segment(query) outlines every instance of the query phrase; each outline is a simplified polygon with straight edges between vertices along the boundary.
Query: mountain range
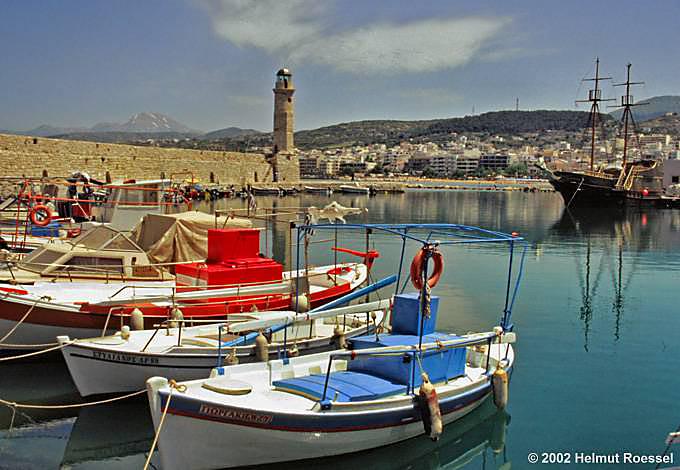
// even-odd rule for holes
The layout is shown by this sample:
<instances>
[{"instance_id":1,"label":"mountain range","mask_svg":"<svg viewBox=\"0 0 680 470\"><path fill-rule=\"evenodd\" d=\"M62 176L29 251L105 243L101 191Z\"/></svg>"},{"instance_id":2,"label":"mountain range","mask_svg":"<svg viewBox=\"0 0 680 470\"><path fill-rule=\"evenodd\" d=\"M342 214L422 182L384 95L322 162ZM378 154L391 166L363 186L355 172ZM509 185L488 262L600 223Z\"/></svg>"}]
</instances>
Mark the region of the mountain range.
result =
<instances>
[{"instance_id":1,"label":"mountain range","mask_svg":"<svg viewBox=\"0 0 680 470\"><path fill-rule=\"evenodd\" d=\"M452 132L483 132L507 134L523 132L540 132L547 129L577 130L586 126L588 113L581 111L499 111L457 118L411 121L377 120L348 122L311 130L295 132L295 145L303 149L376 143L397 143L404 140L429 140L436 141L444 139ZM259 146L271 145L272 132L264 133L256 130L231 127L205 133L195 130L164 114L153 112L142 112L134 115L125 123L98 123L90 127L60 127L45 125L26 131L0 130L0 133L60 138L64 139L122 143L143 141L148 139L161 140L172 146L174 141L192 140L192 148L223 147L227 149L241 149L250 145ZM680 96L656 96L643 100L644 106L637 106L633 108L635 118L638 123L654 119L662 119L670 114L680 115ZM653 128L663 129L665 125L677 130L677 123L655 122ZM609 114L612 119L618 119L622 112L618 110Z\"/></svg>"},{"instance_id":2,"label":"mountain range","mask_svg":"<svg viewBox=\"0 0 680 470\"><path fill-rule=\"evenodd\" d=\"M645 99L637 102L635 107L632 108L633 116L637 122L647 121L671 113L675 113L680 114L680 96L667 95ZM617 110L609 114L618 120L622 114L622 110Z\"/></svg>"},{"instance_id":3,"label":"mountain range","mask_svg":"<svg viewBox=\"0 0 680 470\"><path fill-rule=\"evenodd\" d=\"M206 138L210 140L228 137L234 137L247 134L254 134L260 132L253 129L242 129L235 127L231 127L207 133L192 129L187 126L168 116L157 112L142 112L134 115L124 123L102 122L96 124L91 127L63 127L47 125L42 125L33 129L22 131L0 130L0 133L35 136L40 137L55 137L76 140L95 140L105 142L119 142L144 138L197 138L201 139Z\"/></svg>"}]
</instances>

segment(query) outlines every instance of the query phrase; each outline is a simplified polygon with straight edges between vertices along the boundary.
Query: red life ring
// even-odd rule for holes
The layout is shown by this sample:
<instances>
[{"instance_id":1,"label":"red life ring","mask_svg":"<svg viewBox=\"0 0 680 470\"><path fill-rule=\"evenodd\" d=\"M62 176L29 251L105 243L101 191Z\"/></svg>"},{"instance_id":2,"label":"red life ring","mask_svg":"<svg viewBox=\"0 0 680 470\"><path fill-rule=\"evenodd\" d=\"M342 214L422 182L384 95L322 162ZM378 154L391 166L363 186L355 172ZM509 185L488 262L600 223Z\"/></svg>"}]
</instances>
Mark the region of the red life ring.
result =
<instances>
[{"instance_id":1,"label":"red life ring","mask_svg":"<svg viewBox=\"0 0 680 470\"><path fill-rule=\"evenodd\" d=\"M425 248L422 248L414 257L411 265L410 272L411 281L414 287L418 290L422 290L422 280L425 255ZM434 269L432 275L428 278L427 283L430 288L435 287L443 271L443 258L441 253L437 251L431 251L431 257L434 262Z\"/></svg>"},{"instance_id":2,"label":"red life ring","mask_svg":"<svg viewBox=\"0 0 680 470\"><path fill-rule=\"evenodd\" d=\"M44 205L35 205L31 210L30 215L30 219L33 224L37 226L46 226L50 223L52 216L50 209Z\"/></svg>"}]
</instances>

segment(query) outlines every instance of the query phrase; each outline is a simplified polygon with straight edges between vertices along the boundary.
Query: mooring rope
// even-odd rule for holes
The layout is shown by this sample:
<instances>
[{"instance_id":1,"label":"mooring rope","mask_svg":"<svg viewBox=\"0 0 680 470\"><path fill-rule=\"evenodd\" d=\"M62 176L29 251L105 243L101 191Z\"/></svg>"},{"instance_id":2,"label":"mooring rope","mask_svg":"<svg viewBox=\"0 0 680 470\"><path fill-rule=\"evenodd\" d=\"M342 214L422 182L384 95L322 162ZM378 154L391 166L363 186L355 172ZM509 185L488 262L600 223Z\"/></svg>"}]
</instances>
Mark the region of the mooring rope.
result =
<instances>
[{"instance_id":1,"label":"mooring rope","mask_svg":"<svg viewBox=\"0 0 680 470\"><path fill-rule=\"evenodd\" d=\"M4 405L12 410L12 416L9 429L10 433L12 431L16 413L18 409L22 408L25 409L63 409L87 407L110 403L129 398L146 392L146 389L121 396L108 399L85 403L81 403L61 405L46 405L24 404L6 400L0 399L0 405Z\"/></svg>"},{"instance_id":2,"label":"mooring rope","mask_svg":"<svg viewBox=\"0 0 680 470\"><path fill-rule=\"evenodd\" d=\"M164 421L165 417L167 413L174 389L176 389L180 392L186 391L186 385L181 385L177 384L174 380L169 380L168 385L170 388L170 392L167 400L157 429L147 459L143 468L143 470L147 469L150 463L151 458L155 449Z\"/></svg>"},{"instance_id":3,"label":"mooring rope","mask_svg":"<svg viewBox=\"0 0 680 470\"><path fill-rule=\"evenodd\" d=\"M37 299L24 315L16 325L6 334L1 338L0 339L0 343L4 342L24 321L33 310L39 301L41 299Z\"/></svg>"},{"instance_id":4,"label":"mooring rope","mask_svg":"<svg viewBox=\"0 0 680 470\"><path fill-rule=\"evenodd\" d=\"M20 345L6 344L2 343L0 346L9 348L14 347L37 346L52 346L41 350L15 356L3 357L0 358L0 362L30 357L57 350L61 349L65 347L74 343L74 341L70 341L62 344L54 343L39 345Z\"/></svg>"},{"instance_id":5,"label":"mooring rope","mask_svg":"<svg viewBox=\"0 0 680 470\"><path fill-rule=\"evenodd\" d=\"M87 407L110 403L135 396L146 392L146 390L144 389L117 397L92 402L61 405L46 405L24 404L14 402L0 399L0 404L11 407L30 409L63 409Z\"/></svg>"}]
</instances>

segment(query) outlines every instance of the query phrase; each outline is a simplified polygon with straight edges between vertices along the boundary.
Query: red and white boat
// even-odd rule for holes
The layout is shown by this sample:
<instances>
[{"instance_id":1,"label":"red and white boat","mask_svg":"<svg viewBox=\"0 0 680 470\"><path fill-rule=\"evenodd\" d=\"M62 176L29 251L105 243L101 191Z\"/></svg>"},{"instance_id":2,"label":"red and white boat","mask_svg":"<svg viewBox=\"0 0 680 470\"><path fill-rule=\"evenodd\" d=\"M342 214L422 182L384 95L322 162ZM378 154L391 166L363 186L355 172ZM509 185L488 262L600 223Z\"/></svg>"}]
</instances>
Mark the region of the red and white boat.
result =
<instances>
[{"instance_id":1,"label":"red and white boat","mask_svg":"<svg viewBox=\"0 0 680 470\"><path fill-rule=\"evenodd\" d=\"M118 330L124 325L131 325L132 329L150 328L180 311L183 318L191 324L191 320L225 320L229 314L269 310L304 310L318 306L349 293L366 281L373 260L379 255L375 252L361 253L337 249L364 258L358 262L347 262L286 272L280 263L259 254L259 229L217 229L208 231L208 256L205 262L182 264L175 266L176 280L131 283L73 282L65 283L37 282L32 285L0 287L0 349L34 349L53 344L57 335L67 335L73 338L87 338Z\"/></svg>"}]
</instances>

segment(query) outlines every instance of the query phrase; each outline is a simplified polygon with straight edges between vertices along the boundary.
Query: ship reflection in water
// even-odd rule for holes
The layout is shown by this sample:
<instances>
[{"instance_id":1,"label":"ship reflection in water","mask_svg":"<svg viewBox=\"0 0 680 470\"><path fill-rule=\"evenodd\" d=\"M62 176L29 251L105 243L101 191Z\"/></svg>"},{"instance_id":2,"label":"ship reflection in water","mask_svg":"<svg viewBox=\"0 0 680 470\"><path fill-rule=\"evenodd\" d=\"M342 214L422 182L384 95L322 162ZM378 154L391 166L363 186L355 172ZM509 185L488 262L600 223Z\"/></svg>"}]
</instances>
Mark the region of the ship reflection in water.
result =
<instances>
[{"instance_id":1,"label":"ship reflection in water","mask_svg":"<svg viewBox=\"0 0 680 470\"><path fill-rule=\"evenodd\" d=\"M582 243L582 252L573 258L577 265L578 282L581 293L581 301L578 314L583 326L584 341L583 346L587 352L589 348L589 335L594 312L593 304L596 300L608 302L613 318L613 336L615 341L621 340L621 326L625 310L625 299L641 263L644 258L640 253L673 250L678 241L676 236L680 223L680 214L670 210L650 210L623 208L610 209L600 208L573 208L564 210L561 217L552 227L554 233ZM603 283L611 284L611 289L606 288ZM608 290L603 295L599 290Z\"/></svg>"}]
</instances>

